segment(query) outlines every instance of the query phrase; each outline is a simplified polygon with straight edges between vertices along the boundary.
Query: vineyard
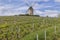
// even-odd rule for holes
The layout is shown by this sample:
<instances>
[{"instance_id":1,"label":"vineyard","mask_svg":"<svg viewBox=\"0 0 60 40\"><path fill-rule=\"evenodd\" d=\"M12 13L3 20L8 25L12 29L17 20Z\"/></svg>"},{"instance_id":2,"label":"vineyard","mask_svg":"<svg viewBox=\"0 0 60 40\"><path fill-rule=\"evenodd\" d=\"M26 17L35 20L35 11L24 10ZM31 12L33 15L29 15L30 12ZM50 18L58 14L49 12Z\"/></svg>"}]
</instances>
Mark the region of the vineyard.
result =
<instances>
[{"instance_id":1,"label":"vineyard","mask_svg":"<svg viewBox=\"0 0 60 40\"><path fill-rule=\"evenodd\" d=\"M38 16L8 16L8 17L7 16L0 17L0 40L37 40L36 36L38 34L38 40L45 40L45 36L44 37L45 33L44 33L46 29L46 40L60 40L60 18L51 18L51 17L38 17ZM55 27L56 27L56 30L55 30ZM55 32L56 31L56 32Z\"/></svg>"}]
</instances>

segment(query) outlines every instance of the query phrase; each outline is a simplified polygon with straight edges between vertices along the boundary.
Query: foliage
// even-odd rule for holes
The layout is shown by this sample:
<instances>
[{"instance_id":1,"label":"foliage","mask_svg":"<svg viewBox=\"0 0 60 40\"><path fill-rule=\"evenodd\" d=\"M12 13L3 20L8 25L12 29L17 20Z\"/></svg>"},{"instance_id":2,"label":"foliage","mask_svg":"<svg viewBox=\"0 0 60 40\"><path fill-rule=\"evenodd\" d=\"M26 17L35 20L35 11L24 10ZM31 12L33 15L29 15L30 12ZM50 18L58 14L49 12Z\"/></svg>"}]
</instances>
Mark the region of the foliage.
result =
<instances>
[{"instance_id":1,"label":"foliage","mask_svg":"<svg viewBox=\"0 0 60 40\"><path fill-rule=\"evenodd\" d=\"M60 37L59 27L60 29L59 25L60 27L60 18L56 18L44 17L30 16L7 16L9 17L6 16L4 17L0 17L1 21L0 19L0 40L36 40L36 34L40 35L39 36L39 40L44 40L44 29L48 30L47 31L47 40L53 40L55 37L54 30L54 26L57 26L57 30L56 39L59 39Z\"/></svg>"}]
</instances>

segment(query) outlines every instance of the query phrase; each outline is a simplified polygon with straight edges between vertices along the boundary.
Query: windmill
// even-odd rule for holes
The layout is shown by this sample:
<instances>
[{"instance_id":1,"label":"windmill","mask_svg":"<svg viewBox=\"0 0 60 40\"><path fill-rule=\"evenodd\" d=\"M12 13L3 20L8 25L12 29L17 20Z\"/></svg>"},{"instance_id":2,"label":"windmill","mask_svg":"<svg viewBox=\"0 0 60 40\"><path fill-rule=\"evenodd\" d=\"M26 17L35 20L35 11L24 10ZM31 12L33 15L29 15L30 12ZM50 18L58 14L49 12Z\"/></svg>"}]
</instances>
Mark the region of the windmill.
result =
<instances>
[{"instance_id":1,"label":"windmill","mask_svg":"<svg viewBox=\"0 0 60 40\"><path fill-rule=\"evenodd\" d=\"M35 2L33 2L30 6L29 2L26 1L28 0L25 0L25 2L29 8L28 9L27 11L28 15L34 15L34 11L33 7L35 4Z\"/></svg>"},{"instance_id":2,"label":"windmill","mask_svg":"<svg viewBox=\"0 0 60 40\"><path fill-rule=\"evenodd\" d=\"M33 6L29 7L28 12L29 15L33 15L33 11L34 11L32 7Z\"/></svg>"}]
</instances>

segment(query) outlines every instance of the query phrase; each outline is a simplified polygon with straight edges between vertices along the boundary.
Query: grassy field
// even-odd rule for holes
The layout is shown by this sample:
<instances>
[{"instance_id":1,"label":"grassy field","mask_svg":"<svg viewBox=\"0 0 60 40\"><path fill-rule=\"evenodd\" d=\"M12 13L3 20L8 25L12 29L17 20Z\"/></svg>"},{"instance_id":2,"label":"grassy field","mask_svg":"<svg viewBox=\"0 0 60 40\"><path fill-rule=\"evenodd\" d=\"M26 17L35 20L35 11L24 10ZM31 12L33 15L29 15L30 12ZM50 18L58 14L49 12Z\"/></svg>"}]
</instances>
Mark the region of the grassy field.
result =
<instances>
[{"instance_id":1,"label":"grassy field","mask_svg":"<svg viewBox=\"0 0 60 40\"><path fill-rule=\"evenodd\" d=\"M8 16L2 16L4 17L0 17L0 40L37 40L36 37L37 33L38 35L38 39L41 40L45 40L44 35L45 33L44 33L46 29L46 38L48 40L60 40L60 18L55 18L47 17L43 17L29 16L10 16L6 17ZM55 32L55 25L56 27L56 35Z\"/></svg>"}]
</instances>

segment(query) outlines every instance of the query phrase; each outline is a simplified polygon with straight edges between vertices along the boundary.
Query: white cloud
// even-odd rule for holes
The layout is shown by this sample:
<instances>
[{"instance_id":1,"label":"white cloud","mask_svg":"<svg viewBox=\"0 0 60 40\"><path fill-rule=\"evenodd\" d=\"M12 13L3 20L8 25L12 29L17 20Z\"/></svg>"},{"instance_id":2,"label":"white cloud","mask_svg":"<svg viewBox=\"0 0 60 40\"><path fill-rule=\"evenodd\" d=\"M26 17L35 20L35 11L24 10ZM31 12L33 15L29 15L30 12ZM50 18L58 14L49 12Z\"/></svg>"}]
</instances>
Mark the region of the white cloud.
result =
<instances>
[{"instance_id":1,"label":"white cloud","mask_svg":"<svg viewBox=\"0 0 60 40\"><path fill-rule=\"evenodd\" d=\"M33 2L38 1L43 1L41 0L25 0L28 1L35 1Z\"/></svg>"},{"instance_id":2,"label":"white cloud","mask_svg":"<svg viewBox=\"0 0 60 40\"><path fill-rule=\"evenodd\" d=\"M55 2L60 2L60 0L55 0Z\"/></svg>"},{"instance_id":3,"label":"white cloud","mask_svg":"<svg viewBox=\"0 0 60 40\"><path fill-rule=\"evenodd\" d=\"M41 0L47 2L50 0Z\"/></svg>"},{"instance_id":4,"label":"white cloud","mask_svg":"<svg viewBox=\"0 0 60 40\"><path fill-rule=\"evenodd\" d=\"M34 10L34 15L39 15L43 14L43 12L38 10Z\"/></svg>"},{"instance_id":5,"label":"white cloud","mask_svg":"<svg viewBox=\"0 0 60 40\"><path fill-rule=\"evenodd\" d=\"M58 15L60 12L56 10L46 10L45 12L37 10L36 10L34 14L35 14L46 17L46 16L53 17L58 17Z\"/></svg>"},{"instance_id":6,"label":"white cloud","mask_svg":"<svg viewBox=\"0 0 60 40\"><path fill-rule=\"evenodd\" d=\"M10 16L22 14L26 14L25 13L17 11L14 12L10 11L6 11L8 12L0 13L0 16Z\"/></svg>"},{"instance_id":7,"label":"white cloud","mask_svg":"<svg viewBox=\"0 0 60 40\"><path fill-rule=\"evenodd\" d=\"M0 6L0 16L10 16L14 15L25 14L24 12L23 14L23 9L25 12L26 8L29 8L26 6L17 8L13 8L15 7L11 5L3 5L5 6Z\"/></svg>"},{"instance_id":8,"label":"white cloud","mask_svg":"<svg viewBox=\"0 0 60 40\"><path fill-rule=\"evenodd\" d=\"M26 10L30 7L28 6L23 6L21 7L20 7L14 10Z\"/></svg>"},{"instance_id":9,"label":"white cloud","mask_svg":"<svg viewBox=\"0 0 60 40\"><path fill-rule=\"evenodd\" d=\"M60 11L54 10L46 10L45 13L50 17L58 17L58 15L60 12Z\"/></svg>"},{"instance_id":10,"label":"white cloud","mask_svg":"<svg viewBox=\"0 0 60 40\"><path fill-rule=\"evenodd\" d=\"M40 4L36 3L33 7L35 9L45 8L49 8L54 7L50 5Z\"/></svg>"},{"instance_id":11,"label":"white cloud","mask_svg":"<svg viewBox=\"0 0 60 40\"><path fill-rule=\"evenodd\" d=\"M5 9L11 9L15 7L12 5L3 5L5 6L0 6L0 10Z\"/></svg>"},{"instance_id":12,"label":"white cloud","mask_svg":"<svg viewBox=\"0 0 60 40\"><path fill-rule=\"evenodd\" d=\"M42 1L50 1L48 0L26 0L29 1L39 1L37 2Z\"/></svg>"}]
</instances>

